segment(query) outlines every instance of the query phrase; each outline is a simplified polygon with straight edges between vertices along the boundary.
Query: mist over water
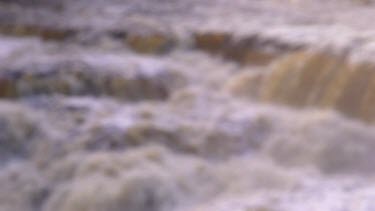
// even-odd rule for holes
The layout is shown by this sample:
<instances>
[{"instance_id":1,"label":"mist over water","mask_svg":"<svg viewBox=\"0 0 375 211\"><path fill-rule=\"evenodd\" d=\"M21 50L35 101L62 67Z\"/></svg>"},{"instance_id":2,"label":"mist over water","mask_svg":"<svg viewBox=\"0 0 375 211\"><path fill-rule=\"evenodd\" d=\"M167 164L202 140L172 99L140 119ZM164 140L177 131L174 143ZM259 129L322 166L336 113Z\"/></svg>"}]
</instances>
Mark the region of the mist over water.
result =
<instances>
[{"instance_id":1,"label":"mist over water","mask_svg":"<svg viewBox=\"0 0 375 211\"><path fill-rule=\"evenodd\" d=\"M221 1L170 1L62 0L9 1L1 0L0 8L0 211L268 211L375 211L375 157L373 153L375 147L374 104L375 83L373 59L374 34L371 26L374 6L371 1L339 0L320 1L304 0Z\"/></svg>"}]
</instances>

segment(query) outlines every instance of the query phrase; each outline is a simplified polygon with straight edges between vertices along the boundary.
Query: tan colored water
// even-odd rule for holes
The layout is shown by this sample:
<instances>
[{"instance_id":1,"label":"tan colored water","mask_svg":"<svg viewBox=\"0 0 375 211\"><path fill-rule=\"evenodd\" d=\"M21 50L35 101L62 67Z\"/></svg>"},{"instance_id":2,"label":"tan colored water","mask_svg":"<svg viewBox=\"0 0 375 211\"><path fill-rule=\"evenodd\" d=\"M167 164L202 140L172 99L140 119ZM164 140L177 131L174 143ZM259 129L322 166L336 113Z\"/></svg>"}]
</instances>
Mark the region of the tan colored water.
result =
<instances>
[{"instance_id":1,"label":"tan colored water","mask_svg":"<svg viewBox=\"0 0 375 211\"><path fill-rule=\"evenodd\" d=\"M373 51L374 33L370 26L374 17L372 1L287 1L281 0L237 1L168 1L65 0L58 3L47 0L21 1L4 1L0 2L0 133L0 211L290 211L375 211L375 161L374 94Z\"/></svg>"}]
</instances>

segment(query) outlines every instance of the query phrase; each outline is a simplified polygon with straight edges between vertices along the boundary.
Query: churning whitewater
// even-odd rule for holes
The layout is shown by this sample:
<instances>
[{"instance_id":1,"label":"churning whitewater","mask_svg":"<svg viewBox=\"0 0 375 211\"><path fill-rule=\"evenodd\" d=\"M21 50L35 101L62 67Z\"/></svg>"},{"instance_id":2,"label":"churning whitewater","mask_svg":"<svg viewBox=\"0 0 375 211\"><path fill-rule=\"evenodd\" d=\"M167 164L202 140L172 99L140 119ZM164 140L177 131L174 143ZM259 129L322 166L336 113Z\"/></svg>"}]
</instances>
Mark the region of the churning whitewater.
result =
<instances>
[{"instance_id":1,"label":"churning whitewater","mask_svg":"<svg viewBox=\"0 0 375 211\"><path fill-rule=\"evenodd\" d=\"M371 28L375 6L371 0L235 0L231 1L219 0L204 1L194 0L105 0L33 0L0 0L0 211L375 211L375 62L375 30Z\"/></svg>"}]
</instances>

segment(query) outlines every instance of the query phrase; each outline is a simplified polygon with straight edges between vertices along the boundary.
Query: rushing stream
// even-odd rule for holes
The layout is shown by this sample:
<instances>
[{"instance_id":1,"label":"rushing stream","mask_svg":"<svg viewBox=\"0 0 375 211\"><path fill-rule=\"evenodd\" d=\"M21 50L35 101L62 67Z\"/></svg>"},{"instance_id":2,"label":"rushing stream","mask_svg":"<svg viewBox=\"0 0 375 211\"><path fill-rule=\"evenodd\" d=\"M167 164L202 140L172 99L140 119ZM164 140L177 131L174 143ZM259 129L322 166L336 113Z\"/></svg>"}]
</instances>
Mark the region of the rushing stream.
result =
<instances>
[{"instance_id":1,"label":"rushing stream","mask_svg":"<svg viewBox=\"0 0 375 211\"><path fill-rule=\"evenodd\" d=\"M60 0L0 0L0 211L375 211L375 64L375 30L371 28L375 6L371 1L349 0L212 0L208 1L190 0Z\"/></svg>"}]
</instances>

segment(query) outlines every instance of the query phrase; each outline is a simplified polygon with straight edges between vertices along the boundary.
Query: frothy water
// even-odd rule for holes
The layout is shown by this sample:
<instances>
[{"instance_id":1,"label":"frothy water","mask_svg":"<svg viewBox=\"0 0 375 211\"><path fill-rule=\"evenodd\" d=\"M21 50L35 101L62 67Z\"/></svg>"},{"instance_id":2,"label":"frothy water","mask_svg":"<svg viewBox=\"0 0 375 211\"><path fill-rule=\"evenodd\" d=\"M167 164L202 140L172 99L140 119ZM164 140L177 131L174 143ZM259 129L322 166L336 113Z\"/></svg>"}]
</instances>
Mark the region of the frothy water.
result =
<instances>
[{"instance_id":1,"label":"frothy water","mask_svg":"<svg viewBox=\"0 0 375 211\"><path fill-rule=\"evenodd\" d=\"M23 1L0 3L0 15L6 17L0 23L0 39L0 211L205 211L209 210L228 211L375 211L375 155L375 129L373 123L373 106L374 70L372 62L372 31L337 10L357 15L363 14L360 19L367 22L373 17L363 5L372 2L305 1L234 1L230 3L218 0L213 2L185 1L163 1L156 3L145 0L135 2L101 1L62 1L61 5L44 0L33 6ZM325 15L315 17L318 10L323 10ZM327 26L327 20L338 25ZM362 33L355 33L355 29L363 29Z\"/></svg>"}]
</instances>

